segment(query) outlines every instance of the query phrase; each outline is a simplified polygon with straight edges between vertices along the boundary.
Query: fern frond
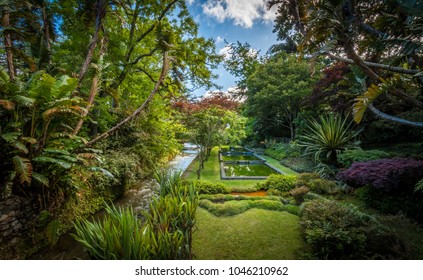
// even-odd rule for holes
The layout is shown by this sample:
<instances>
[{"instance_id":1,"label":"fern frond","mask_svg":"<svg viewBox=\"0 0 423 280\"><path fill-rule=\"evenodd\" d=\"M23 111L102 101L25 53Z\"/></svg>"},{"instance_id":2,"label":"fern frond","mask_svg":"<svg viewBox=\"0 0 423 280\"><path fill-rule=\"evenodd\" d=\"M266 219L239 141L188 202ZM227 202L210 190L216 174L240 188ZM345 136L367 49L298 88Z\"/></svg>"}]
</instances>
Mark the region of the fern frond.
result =
<instances>
[{"instance_id":1,"label":"fern frond","mask_svg":"<svg viewBox=\"0 0 423 280\"><path fill-rule=\"evenodd\" d=\"M29 160L30 159L19 157L21 156L14 156L13 159L14 168L17 174L19 175L20 183L24 183L25 182L29 184L31 183L32 171L32 166Z\"/></svg>"}]
</instances>

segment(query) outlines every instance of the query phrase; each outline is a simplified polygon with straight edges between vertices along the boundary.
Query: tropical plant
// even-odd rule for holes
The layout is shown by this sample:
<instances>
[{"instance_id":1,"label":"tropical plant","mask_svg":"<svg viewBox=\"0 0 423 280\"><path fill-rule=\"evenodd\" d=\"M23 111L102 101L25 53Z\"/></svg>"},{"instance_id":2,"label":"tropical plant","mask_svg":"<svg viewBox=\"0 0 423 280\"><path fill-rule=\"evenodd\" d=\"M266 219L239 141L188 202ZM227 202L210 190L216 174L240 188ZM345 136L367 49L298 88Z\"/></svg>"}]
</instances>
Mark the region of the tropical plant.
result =
<instances>
[{"instance_id":1,"label":"tropical plant","mask_svg":"<svg viewBox=\"0 0 423 280\"><path fill-rule=\"evenodd\" d=\"M193 185L183 185L178 182L171 185L168 193L152 200L150 210L142 213L144 223L137 217L132 208L120 209L113 206L105 206L108 214L102 221L81 220L75 223L76 233L71 235L86 248L93 259L161 259L165 260L176 259L192 259L192 234L194 229L196 209L198 205L198 196Z\"/></svg>"},{"instance_id":2,"label":"tropical plant","mask_svg":"<svg viewBox=\"0 0 423 280\"><path fill-rule=\"evenodd\" d=\"M318 162L322 159L332 164L338 165L338 155L345 150L358 148L360 143L356 138L360 131L352 131L352 122L348 123L346 118L342 119L341 117L331 114L326 116L320 116L319 120L311 119L307 127L307 131L302 135L300 136L299 145L305 148L305 155L314 155L315 162Z\"/></svg>"}]
</instances>

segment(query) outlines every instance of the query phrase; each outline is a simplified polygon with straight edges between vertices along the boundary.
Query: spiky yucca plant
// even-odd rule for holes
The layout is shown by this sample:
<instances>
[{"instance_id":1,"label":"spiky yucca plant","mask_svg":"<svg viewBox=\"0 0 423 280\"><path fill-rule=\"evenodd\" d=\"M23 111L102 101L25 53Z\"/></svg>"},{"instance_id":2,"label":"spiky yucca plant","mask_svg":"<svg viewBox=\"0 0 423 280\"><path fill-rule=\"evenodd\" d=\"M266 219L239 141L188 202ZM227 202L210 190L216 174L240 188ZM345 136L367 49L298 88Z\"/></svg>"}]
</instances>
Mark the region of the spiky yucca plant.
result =
<instances>
[{"instance_id":1,"label":"spiky yucca plant","mask_svg":"<svg viewBox=\"0 0 423 280\"><path fill-rule=\"evenodd\" d=\"M300 136L299 145L305 148L305 155L314 155L315 160L320 161L323 157L323 160L331 164L338 165L337 156L343 151L349 149L354 149L358 148L360 143L357 139L357 137L360 131L354 131L351 126L353 122L348 122L346 118L342 118L332 114L325 116L320 116L318 120L314 119L310 120L307 126L305 134Z\"/></svg>"}]
</instances>

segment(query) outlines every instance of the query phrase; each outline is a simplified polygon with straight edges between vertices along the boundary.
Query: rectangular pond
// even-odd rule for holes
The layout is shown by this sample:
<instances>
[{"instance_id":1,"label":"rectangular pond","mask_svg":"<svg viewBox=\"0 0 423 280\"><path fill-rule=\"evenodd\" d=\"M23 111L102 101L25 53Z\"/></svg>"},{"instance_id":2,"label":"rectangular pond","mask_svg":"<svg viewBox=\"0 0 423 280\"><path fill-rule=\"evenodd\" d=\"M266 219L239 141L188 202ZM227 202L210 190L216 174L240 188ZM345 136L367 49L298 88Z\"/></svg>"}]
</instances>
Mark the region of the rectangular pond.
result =
<instances>
[{"instance_id":1,"label":"rectangular pond","mask_svg":"<svg viewBox=\"0 0 423 280\"><path fill-rule=\"evenodd\" d=\"M240 164L225 163L224 166L225 175L228 177L239 177L262 176L268 176L272 174L279 174L276 171L264 163L238 163Z\"/></svg>"}]
</instances>

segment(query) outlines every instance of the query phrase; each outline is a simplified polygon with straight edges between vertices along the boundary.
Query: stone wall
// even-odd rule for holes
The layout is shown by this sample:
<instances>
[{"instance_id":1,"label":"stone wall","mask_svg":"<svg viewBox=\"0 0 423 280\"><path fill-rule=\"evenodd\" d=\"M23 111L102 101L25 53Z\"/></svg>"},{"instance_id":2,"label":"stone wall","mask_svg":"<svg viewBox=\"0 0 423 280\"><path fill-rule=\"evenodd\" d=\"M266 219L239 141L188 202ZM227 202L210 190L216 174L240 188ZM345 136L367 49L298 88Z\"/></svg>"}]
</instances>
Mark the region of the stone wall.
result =
<instances>
[{"instance_id":1,"label":"stone wall","mask_svg":"<svg viewBox=\"0 0 423 280\"><path fill-rule=\"evenodd\" d=\"M33 219L34 215L33 211L29 202L22 198L14 196L5 199L0 201L0 244L14 245L24 238L25 238L29 225Z\"/></svg>"}]
</instances>

